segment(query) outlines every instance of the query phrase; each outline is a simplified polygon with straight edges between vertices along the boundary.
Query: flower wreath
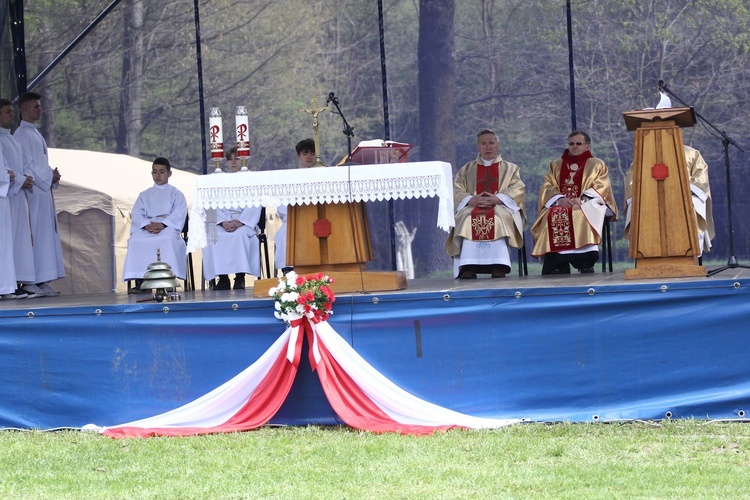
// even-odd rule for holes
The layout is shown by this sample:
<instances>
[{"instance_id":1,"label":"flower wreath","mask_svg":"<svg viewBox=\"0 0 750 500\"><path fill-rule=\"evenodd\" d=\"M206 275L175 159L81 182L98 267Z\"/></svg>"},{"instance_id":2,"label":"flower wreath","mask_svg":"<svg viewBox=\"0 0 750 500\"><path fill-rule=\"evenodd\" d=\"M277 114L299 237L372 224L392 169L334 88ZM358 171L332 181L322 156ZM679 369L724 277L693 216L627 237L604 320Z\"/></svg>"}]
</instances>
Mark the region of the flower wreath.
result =
<instances>
[{"instance_id":1,"label":"flower wreath","mask_svg":"<svg viewBox=\"0 0 750 500\"><path fill-rule=\"evenodd\" d=\"M329 285L333 283L333 279L322 273L300 276L292 271L285 276L279 279L279 285L270 289L269 294L275 301L275 317L289 323L304 316L315 322L326 321L332 313L332 304L335 300L335 296Z\"/></svg>"}]
</instances>

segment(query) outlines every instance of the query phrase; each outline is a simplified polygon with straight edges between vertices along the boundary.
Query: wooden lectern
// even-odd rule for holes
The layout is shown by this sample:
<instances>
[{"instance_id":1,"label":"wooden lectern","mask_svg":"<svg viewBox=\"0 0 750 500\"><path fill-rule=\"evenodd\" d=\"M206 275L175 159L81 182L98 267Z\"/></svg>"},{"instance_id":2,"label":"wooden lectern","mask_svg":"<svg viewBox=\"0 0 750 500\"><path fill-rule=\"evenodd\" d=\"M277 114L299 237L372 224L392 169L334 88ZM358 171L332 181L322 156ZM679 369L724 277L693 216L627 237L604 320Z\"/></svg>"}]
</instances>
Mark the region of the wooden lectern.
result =
<instances>
[{"instance_id":1,"label":"wooden lectern","mask_svg":"<svg viewBox=\"0 0 750 500\"><path fill-rule=\"evenodd\" d=\"M692 127L696 121L693 108L666 108L651 110L633 111L624 113L627 130L636 130L634 158L632 170L632 203L630 227L630 247L629 256L635 260L636 268L624 271L626 279L706 276L706 269L697 263L700 252L697 228L684 149L681 127Z\"/></svg>"}]
</instances>

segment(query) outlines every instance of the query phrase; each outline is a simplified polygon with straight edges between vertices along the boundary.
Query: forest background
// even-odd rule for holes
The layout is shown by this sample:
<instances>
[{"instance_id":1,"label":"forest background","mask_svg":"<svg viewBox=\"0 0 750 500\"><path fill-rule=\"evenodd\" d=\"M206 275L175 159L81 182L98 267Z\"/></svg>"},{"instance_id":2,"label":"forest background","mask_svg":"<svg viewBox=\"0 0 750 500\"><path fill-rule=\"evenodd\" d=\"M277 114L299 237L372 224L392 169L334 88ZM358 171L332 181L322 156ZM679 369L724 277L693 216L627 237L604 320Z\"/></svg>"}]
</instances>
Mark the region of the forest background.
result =
<instances>
[{"instance_id":1,"label":"forest background","mask_svg":"<svg viewBox=\"0 0 750 500\"><path fill-rule=\"evenodd\" d=\"M560 156L572 127L565 1L519 0L383 0L390 140L414 144L408 160L441 160L451 163L455 171L476 156L475 133L486 126L499 132L502 157L521 166L527 188L526 213L532 223L537 214L537 195L550 161ZM622 216L615 226L615 261L627 262L627 242L621 238L624 218L624 177L633 157L633 133L625 129L622 112L657 105L659 80L740 146L728 145L735 249L729 247L727 180L721 136L702 123L683 131L685 143L700 149L709 165L717 233L711 258L723 264L731 254L743 261L750 255L750 206L747 201L750 136L750 8L745 0L575 0L571 3L577 127L591 132L593 153L608 163ZM215 105L224 112L225 148L233 144L234 106L248 107L253 170L296 169L294 143L313 134L311 116L300 111L336 92L342 111L355 131L354 141L385 138L378 4L375 0L205 0L200 2L201 49L206 109ZM203 161L200 117L195 38L194 3L189 0L123 0L34 90L43 94L42 131L51 147L123 153L146 159L165 155L180 169L201 172ZM112 0L24 0L28 81L40 73ZM437 204L427 200L395 201L395 218L417 231L413 249L417 277L446 275L451 265L444 249L446 234L436 227ZM348 152L341 116L326 112L320 116L322 160L337 164ZM390 223L385 202L368 204L377 260L371 268L390 269ZM8 60L9 29L3 29L2 94L12 93L12 63Z\"/></svg>"}]
</instances>

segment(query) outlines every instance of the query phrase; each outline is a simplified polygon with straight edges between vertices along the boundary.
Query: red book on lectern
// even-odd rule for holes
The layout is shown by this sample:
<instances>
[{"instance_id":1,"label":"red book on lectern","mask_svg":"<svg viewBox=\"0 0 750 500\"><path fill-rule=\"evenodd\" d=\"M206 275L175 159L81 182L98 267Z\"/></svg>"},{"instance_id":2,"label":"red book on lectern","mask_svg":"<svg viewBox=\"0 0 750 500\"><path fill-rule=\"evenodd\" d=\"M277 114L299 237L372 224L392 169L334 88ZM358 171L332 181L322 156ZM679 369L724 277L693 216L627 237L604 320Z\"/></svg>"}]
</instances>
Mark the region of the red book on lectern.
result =
<instances>
[{"instance_id":1,"label":"red book on lectern","mask_svg":"<svg viewBox=\"0 0 750 500\"><path fill-rule=\"evenodd\" d=\"M351 154L350 160L362 164L382 164L406 162L408 153L413 145L391 141L373 140L369 141L361 141Z\"/></svg>"}]
</instances>

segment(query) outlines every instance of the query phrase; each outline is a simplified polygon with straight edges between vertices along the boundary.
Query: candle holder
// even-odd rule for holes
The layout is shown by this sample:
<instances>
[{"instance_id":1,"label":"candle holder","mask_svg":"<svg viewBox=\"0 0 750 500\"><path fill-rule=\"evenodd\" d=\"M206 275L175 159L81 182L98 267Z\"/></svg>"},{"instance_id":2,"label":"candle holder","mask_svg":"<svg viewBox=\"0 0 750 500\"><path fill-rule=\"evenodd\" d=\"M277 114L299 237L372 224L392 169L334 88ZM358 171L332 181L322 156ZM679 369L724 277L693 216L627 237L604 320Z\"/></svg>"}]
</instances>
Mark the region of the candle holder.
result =
<instances>
[{"instance_id":1,"label":"candle holder","mask_svg":"<svg viewBox=\"0 0 750 500\"><path fill-rule=\"evenodd\" d=\"M245 106L236 106L235 111L236 138L237 150L237 157L241 162L240 172L247 172L248 170L247 166L250 155L249 130L249 122L247 110Z\"/></svg>"},{"instance_id":2,"label":"candle holder","mask_svg":"<svg viewBox=\"0 0 750 500\"><path fill-rule=\"evenodd\" d=\"M222 173L221 166L221 161L223 158L224 153L223 148L223 140L222 117L220 109L217 107L211 107L209 113L209 127L211 158L215 163L215 168L214 173Z\"/></svg>"}]
</instances>

